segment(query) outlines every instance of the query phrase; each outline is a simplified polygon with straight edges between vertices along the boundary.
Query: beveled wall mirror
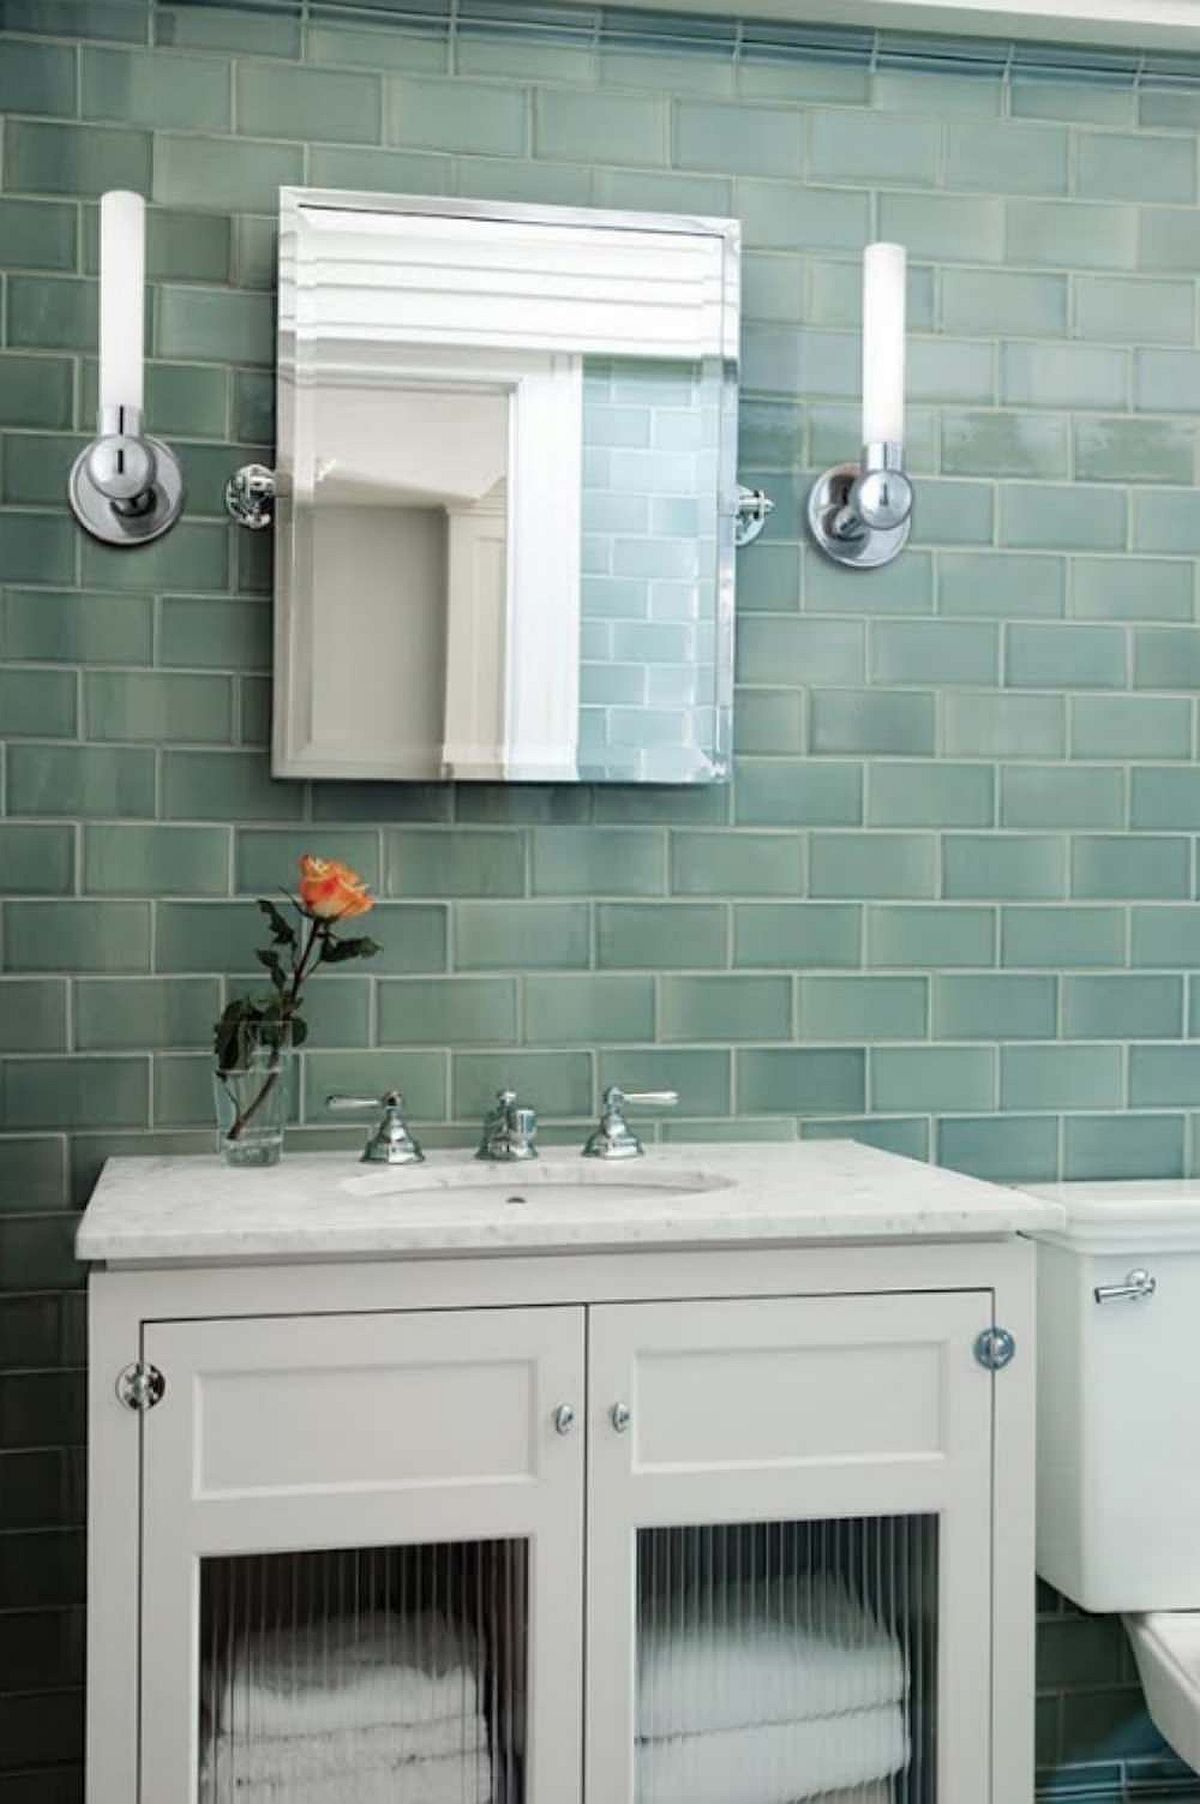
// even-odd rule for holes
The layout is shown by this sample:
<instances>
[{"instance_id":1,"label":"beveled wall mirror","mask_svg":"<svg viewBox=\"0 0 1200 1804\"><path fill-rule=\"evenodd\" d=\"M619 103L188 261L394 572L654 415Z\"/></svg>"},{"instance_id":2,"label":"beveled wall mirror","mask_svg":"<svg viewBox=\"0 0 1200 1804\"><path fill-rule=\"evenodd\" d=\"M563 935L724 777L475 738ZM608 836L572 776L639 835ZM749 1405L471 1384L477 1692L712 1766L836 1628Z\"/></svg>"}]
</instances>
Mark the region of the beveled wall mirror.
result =
<instances>
[{"instance_id":1,"label":"beveled wall mirror","mask_svg":"<svg viewBox=\"0 0 1200 1804\"><path fill-rule=\"evenodd\" d=\"M739 249L737 222L285 188L281 195L279 323L274 772L283 777L701 783L728 778L732 695Z\"/></svg>"}]
</instances>

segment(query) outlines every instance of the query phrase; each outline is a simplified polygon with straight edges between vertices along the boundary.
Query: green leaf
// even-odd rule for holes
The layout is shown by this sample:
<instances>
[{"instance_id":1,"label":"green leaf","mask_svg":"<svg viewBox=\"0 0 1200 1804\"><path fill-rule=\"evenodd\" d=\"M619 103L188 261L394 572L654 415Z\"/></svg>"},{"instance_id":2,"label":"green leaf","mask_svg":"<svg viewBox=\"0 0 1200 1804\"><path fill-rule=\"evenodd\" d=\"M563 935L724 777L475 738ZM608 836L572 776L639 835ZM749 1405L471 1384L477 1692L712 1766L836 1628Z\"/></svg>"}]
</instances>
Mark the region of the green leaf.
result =
<instances>
[{"instance_id":1,"label":"green leaf","mask_svg":"<svg viewBox=\"0 0 1200 1804\"><path fill-rule=\"evenodd\" d=\"M358 958L372 957L383 949L367 936L342 940L328 939L323 943L319 962L339 963Z\"/></svg>"},{"instance_id":2,"label":"green leaf","mask_svg":"<svg viewBox=\"0 0 1200 1804\"><path fill-rule=\"evenodd\" d=\"M291 1024L292 1046L298 1047L304 1044L308 1037L309 1031L307 1022L298 1014L291 1017Z\"/></svg>"},{"instance_id":3,"label":"green leaf","mask_svg":"<svg viewBox=\"0 0 1200 1804\"><path fill-rule=\"evenodd\" d=\"M277 945L295 946L297 942L297 934L295 929L287 920L272 901L259 897L257 905L267 918L271 928L273 942Z\"/></svg>"},{"instance_id":4,"label":"green leaf","mask_svg":"<svg viewBox=\"0 0 1200 1804\"><path fill-rule=\"evenodd\" d=\"M288 979L278 953L273 949L259 949L255 954L259 962L269 970L274 987L281 994L286 990Z\"/></svg>"}]
</instances>

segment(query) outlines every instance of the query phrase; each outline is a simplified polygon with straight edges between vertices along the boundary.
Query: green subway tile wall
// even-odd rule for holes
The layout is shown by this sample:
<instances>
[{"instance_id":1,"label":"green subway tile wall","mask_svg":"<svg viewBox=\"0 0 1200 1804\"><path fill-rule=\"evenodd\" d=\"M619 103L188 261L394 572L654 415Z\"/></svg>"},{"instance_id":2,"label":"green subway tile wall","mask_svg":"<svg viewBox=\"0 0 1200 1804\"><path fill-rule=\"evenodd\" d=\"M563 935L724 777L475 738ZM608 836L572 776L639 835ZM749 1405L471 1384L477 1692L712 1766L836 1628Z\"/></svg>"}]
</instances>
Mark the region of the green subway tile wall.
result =
<instances>
[{"instance_id":1,"label":"green subway tile wall","mask_svg":"<svg viewBox=\"0 0 1200 1804\"><path fill-rule=\"evenodd\" d=\"M76 1213L109 1151L207 1151L207 1027L230 990L251 981L260 920L252 904L309 847L349 858L380 888L375 966L316 984L292 1143L351 1148L358 1137L323 1118L326 1089L404 1083L430 1139L465 1141L490 1091L511 1078L529 1090L555 1138L580 1136L604 1081L680 1088L680 1115L650 1131L666 1139L846 1135L1004 1180L1200 1174L1200 841L1197 437L1200 89L1194 67L1079 51L477 0L0 0L0 319L0 1704L0 1804L79 1804L82 1669L82 1309L71 1244ZM272 449L273 212L279 184L302 182L740 216L746 238L742 467L779 505L740 569L735 784L708 791L275 784L268 775L271 547L227 527L219 511L224 473ZM65 511L62 476L92 422L96 381L96 195L119 183L150 195L150 422L178 443L192 494L185 523L153 550L118 554L84 541ZM911 464L919 478L913 548L886 572L847 575L814 557L799 530L810 475L857 445L859 253L873 235L899 235L911 249ZM1150 1729L1122 1634L1042 1597L1038 1762L1044 1797L1200 1797ZM616 628L597 703L618 705L638 648Z\"/></svg>"}]
</instances>

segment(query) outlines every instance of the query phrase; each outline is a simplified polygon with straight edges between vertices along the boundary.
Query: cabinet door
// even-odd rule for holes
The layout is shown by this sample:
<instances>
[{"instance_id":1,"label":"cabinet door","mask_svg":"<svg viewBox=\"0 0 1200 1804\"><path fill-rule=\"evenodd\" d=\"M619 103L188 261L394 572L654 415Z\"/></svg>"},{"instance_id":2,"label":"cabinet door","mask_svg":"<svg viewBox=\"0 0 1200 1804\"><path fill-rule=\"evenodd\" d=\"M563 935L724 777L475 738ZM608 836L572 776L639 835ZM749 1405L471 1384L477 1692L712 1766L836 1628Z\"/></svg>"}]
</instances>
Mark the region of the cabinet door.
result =
<instances>
[{"instance_id":1,"label":"cabinet door","mask_svg":"<svg viewBox=\"0 0 1200 1804\"><path fill-rule=\"evenodd\" d=\"M147 1323L143 1355L166 1376L166 1395L143 1419L142 1804L372 1804L387 1797L419 1804L570 1804L579 1797L583 1472L583 1433L559 1409L583 1416L584 1312L564 1308Z\"/></svg>"},{"instance_id":2,"label":"cabinet door","mask_svg":"<svg viewBox=\"0 0 1200 1804\"><path fill-rule=\"evenodd\" d=\"M991 1379L973 1359L973 1339L991 1319L990 1292L620 1305L592 1310L589 1333L589 1581L586 1797L608 1804L788 1804L820 1794L821 1804L983 1804L989 1798Z\"/></svg>"}]
</instances>

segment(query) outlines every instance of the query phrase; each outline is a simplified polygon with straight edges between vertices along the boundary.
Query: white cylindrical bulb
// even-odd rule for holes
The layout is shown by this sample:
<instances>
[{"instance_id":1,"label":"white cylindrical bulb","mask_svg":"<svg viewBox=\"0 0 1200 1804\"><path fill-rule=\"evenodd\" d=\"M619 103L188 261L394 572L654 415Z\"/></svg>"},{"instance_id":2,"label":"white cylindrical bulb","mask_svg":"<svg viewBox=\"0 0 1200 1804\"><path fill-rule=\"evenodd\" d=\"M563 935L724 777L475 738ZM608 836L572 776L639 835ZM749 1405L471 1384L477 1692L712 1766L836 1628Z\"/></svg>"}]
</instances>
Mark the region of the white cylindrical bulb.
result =
<instances>
[{"instance_id":1,"label":"white cylindrical bulb","mask_svg":"<svg viewBox=\"0 0 1200 1804\"><path fill-rule=\"evenodd\" d=\"M906 293L906 250L901 244L877 242L867 246L864 255L863 316L863 444L904 444Z\"/></svg>"},{"instance_id":2,"label":"white cylindrical bulb","mask_svg":"<svg viewBox=\"0 0 1200 1804\"><path fill-rule=\"evenodd\" d=\"M103 194L100 205L99 401L102 407L143 408L145 249L145 202L139 194L115 189Z\"/></svg>"}]
</instances>

